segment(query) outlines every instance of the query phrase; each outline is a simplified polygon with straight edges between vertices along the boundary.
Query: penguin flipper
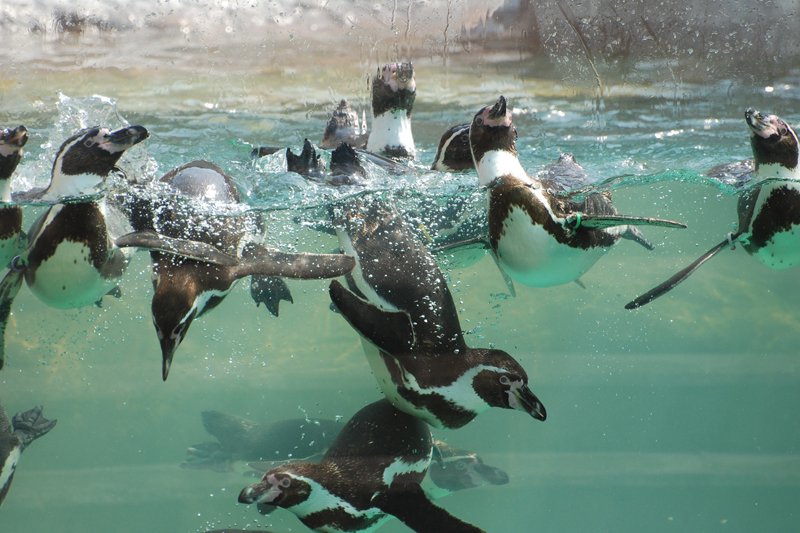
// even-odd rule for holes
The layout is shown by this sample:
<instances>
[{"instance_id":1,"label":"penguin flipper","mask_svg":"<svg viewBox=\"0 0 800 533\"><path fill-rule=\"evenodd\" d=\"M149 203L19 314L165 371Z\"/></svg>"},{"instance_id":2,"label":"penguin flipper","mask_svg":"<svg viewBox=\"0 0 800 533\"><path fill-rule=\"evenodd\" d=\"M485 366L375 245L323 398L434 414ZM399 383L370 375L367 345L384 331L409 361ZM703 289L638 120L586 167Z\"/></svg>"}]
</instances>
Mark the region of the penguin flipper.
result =
<instances>
[{"instance_id":1,"label":"penguin flipper","mask_svg":"<svg viewBox=\"0 0 800 533\"><path fill-rule=\"evenodd\" d=\"M401 487L396 487L397 482L387 490L379 492L373 497L371 504L383 511L396 517L413 530L422 533L446 532L451 533L481 533L483 530L452 515L444 509L433 504L418 484L405 484Z\"/></svg>"},{"instance_id":2,"label":"penguin flipper","mask_svg":"<svg viewBox=\"0 0 800 533\"><path fill-rule=\"evenodd\" d=\"M492 253L493 258L496 266L502 277L511 296L516 298L516 292L515 287L513 281L507 273L503 269L496 254Z\"/></svg>"},{"instance_id":3,"label":"penguin flipper","mask_svg":"<svg viewBox=\"0 0 800 533\"><path fill-rule=\"evenodd\" d=\"M191 259L224 266L233 266L238 264L238 259L222 252L212 245L201 242L164 236L150 230L144 230L123 235L114 241L118 248L135 247L159 251L185 257Z\"/></svg>"},{"instance_id":4,"label":"penguin flipper","mask_svg":"<svg viewBox=\"0 0 800 533\"><path fill-rule=\"evenodd\" d=\"M572 213L565 218L564 224L565 228L573 231L577 230L581 226L590 228L599 229L626 225L635 226L651 226L677 228L687 228L685 224L672 220L650 217L643 217L620 215L594 215L582 213Z\"/></svg>"},{"instance_id":5,"label":"penguin flipper","mask_svg":"<svg viewBox=\"0 0 800 533\"><path fill-rule=\"evenodd\" d=\"M408 314L404 312L385 311L358 297L336 280L330 283L329 293L333 303L353 328L379 348L393 355L401 355L409 352L414 343L414 331Z\"/></svg>"},{"instance_id":6,"label":"penguin flipper","mask_svg":"<svg viewBox=\"0 0 800 533\"><path fill-rule=\"evenodd\" d=\"M243 250L242 257L233 273L234 277L238 279L249 275L276 276L300 279L321 279L339 277L349 272L355 267L355 260L350 256L342 254L288 253L266 248L254 243L249 243L247 247Z\"/></svg>"},{"instance_id":7,"label":"penguin flipper","mask_svg":"<svg viewBox=\"0 0 800 533\"><path fill-rule=\"evenodd\" d=\"M724 248L734 243L737 238L742 234L738 231L709 250L689 265L675 274L664 282L636 298L624 306L630 310L641 307L668 292L691 275L694 271Z\"/></svg>"},{"instance_id":8,"label":"penguin flipper","mask_svg":"<svg viewBox=\"0 0 800 533\"><path fill-rule=\"evenodd\" d=\"M462 240L455 242L429 247L432 253L438 253L450 250L473 246L479 246L482 248L489 248L489 241L484 237L476 237Z\"/></svg>"},{"instance_id":9,"label":"penguin flipper","mask_svg":"<svg viewBox=\"0 0 800 533\"><path fill-rule=\"evenodd\" d=\"M250 291L251 297L258 307L263 303L269 312L275 317L279 317L279 306L281 299L293 303L293 298L289 288L286 283L282 278L273 276L253 275L251 278Z\"/></svg>"},{"instance_id":10,"label":"penguin flipper","mask_svg":"<svg viewBox=\"0 0 800 533\"><path fill-rule=\"evenodd\" d=\"M4 367L5 344L5 332L9 317L10 317L12 304L21 287L22 282L24 278L22 270L18 270L10 269L0 283L0 369Z\"/></svg>"}]
</instances>

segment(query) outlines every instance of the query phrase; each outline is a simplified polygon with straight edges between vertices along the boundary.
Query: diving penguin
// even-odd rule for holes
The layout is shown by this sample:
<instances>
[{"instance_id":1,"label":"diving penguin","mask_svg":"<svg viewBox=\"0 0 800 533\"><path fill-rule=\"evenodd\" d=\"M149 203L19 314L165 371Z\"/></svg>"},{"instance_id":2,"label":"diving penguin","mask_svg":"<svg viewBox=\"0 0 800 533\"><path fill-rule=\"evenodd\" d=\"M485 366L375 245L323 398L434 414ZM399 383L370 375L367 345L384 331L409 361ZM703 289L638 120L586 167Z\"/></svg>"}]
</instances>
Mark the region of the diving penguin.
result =
<instances>
[{"instance_id":1,"label":"diving penguin","mask_svg":"<svg viewBox=\"0 0 800 533\"><path fill-rule=\"evenodd\" d=\"M458 428L468 423L480 413L492 407L520 410L539 420L546 420L546 409L528 386L528 377L521 365L506 352L496 349L470 348L465 343L455 306L443 274L429 251L418 239L403 219L378 200L363 206L358 202L348 206L342 214L341 227L337 232L342 250L356 258L356 266L348 280L352 291L334 279L330 286L330 298L343 316L362 337L368 361L383 393L398 409L418 417L435 427Z\"/></svg>"},{"instance_id":2,"label":"diving penguin","mask_svg":"<svg viewBox=\"0 0 800 533\"><path fill-rule=\"evenodd\" d=\"M34 440L49 432L56 424L57 420L48 420L42 414L42 407L36 407L29 410L15 414L10 423L5 412L0 405L0 503L1 505L8 492L15 473L16 466L24 449Z\"/></svg>"},{"instance_id":3,"label":"diving penguin","mask_svg":"<svg viewBox=\"0 0 800 533\"><path fill-rule=\"evenodd\" d=\"M754 157L754 186L746 188L739 198L737 207L738 217L738 229L686 267L661 284L626 304L626 309L636 309L663 295L690 276L694 271L724 248L733 247L737 241L748 254L754 256L766 266L775 270L789 269L800 265L800 170L798 166L799 148L797 135L790 125L774 114L765 115L749 107L744 114L749 129L751 146Z\"/></svg>"},{"instance_id":4,"label":"diving penguin","mask_svg":"<svg viewBox=\"0 0 800 533\"><path fill-rule=\"evenodd\" d=\"M120 238L117 243L150 249L153 266L153 284L152 315L162 353L162 380L167 379L175 352L185 336L193 320L220 304L239 279L249 276L284 277L303 279L330 278L347 274L354 266L353 258L339 254L286 253L264 247L259 243L261 226L243 216L210 215L202 206L208 202L235 209L241 208L239 193L232 179L221 168L207 161L192 161L165 174L159 181L171 192L162 194L152 205L141 204L139 212L133 216L135 232ZM217 252L206 259L200 254L193 258L187 251L176 254L172 243L172 241L197 243Z\"/></svg>"},{"instance_id":5,"label":"diving penguin","mask_svg":"<svg viewBox=\"0 0 800 533\"><path fill-rule=\"evenodd\" d=\"M74 197L67 203L55 203L29 228L27 247L11 261L11 268L0 283L0 336L4 337L0 345L0 369L3 362L5 329L13 301L24 279L33 293L46 304L58 308L76 308L96 303L105 295L114 290L128 263L130 252L115 245L114 238L129 230L127 218L103 198L80 198L79 196L94 192L110 173L119 171L115 165L125 151L148 137L148 131L143 126L127 126L114 131L99 127L84 129L67 139L60 147L54 161L49 185L40 196L46 200L58 200L68 197Z\"/></svg>"},{"instance_id":6,"label":"diving penguin","mask_svg":"<svg viewBox=\"0 0 800 533\"><path fill-rule=\"evenodd\" d=\"M479 528L461 521L430 501L420 486L431 461L432 441L429 427L421 420L401 411L384 399L360 409L348 422L319 463L294 462L268 470L259 482L244 488L239 495L239 503L281 507L292 512L311 530L326 532L333 531L366 532L375 530L393 515L414 530L424 532L480 532Z\"/></svg>"},{"instance_id":7,"label":"diving penguin","mask_svg":"<svg viewBox=\"0 0 800 533\"><path fill-rule=\"evenodd\" d=\"M659 219L618 215L608 194L598 193L587 194L581 199L563 190L554 190L528 175L522 167L517 156L516 143L517 133L504 97L500 96L494 105L485 107L476 113L470 127L470 146L481 186L487 187L489 196L488 217L490 247L501 270L514 281L533 287L548 287L576 281L622 237L650 246L634 225L686 227L680 223Z\"/></svg>"},{"instance_id":8,"label":"diving penguin","mask_svg":"<svg viewBox=\"0 0 800 533\"><path fill-rule=\"evenodd\" d=\"M22 157L24 146L28 139L28 133L26 128L21 125L15 128L8 128L0 130L0 202L11 203L11 178ZM18 254L22 245L21 241L22 231L22 208L16 205L5 205L0 208L0 266L7 266L13 257Z\"/></svg>"}]
</instances>

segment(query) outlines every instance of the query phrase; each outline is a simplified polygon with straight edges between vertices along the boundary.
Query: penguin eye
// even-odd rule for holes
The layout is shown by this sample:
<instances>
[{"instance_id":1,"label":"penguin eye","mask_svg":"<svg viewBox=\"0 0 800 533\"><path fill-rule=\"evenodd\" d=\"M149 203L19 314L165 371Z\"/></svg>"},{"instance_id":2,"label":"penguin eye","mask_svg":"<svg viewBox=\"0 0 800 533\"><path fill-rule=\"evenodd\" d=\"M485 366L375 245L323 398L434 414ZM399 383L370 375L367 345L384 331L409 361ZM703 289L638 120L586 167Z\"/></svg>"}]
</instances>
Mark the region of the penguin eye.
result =
<instances>
[{"instance_id":1,"label":"penguin eye","mask_svg":"<svg viewBox=\"0 0 800 533\"><path fill-rule=\"evenodd\" d=\"M96 144L93 139L85 139L83 143L86 147L90 148L94 146Z\"/></svg>"},{"instance_id":2,"label":"penguin eye","mask_svg":"<svg viewBox=\"0 0 800 533\"><path fill-rule=\"evenodd\" d=\"M509 385L510 383L510 379L507 375L503 375L499 378L499 382L503 385Z\"/></svg>"},{"instance_id":3,"label":"penguin eye","mask_svg":"<svg viewBox=\"0 0 800 533\"><path fill-rule=\"evenodd\" d=\"M481 125L483 124L483 120L482 117L476 117L475 122L477 125Z\"/></svg>"},{"instance_id":4,"label":"penguin eye","mask_svg":"<svg viewBox=\"0 0 800 533\"><path fill-rule=\"evenodd\" d=\"M280 487L284 488L288 488L290 486L291 482L290 478L286 477L286 478L281 479L279 483Z\"/></svg>"},{"instance_id":5,"label":"penguin eye","mask_svg":"<svg viewBox=\"0 0 800 533\"><path fill-rule=\"evenodd\" d=\"M786 128L784 127L782 127L778 129L778 131L779 135L783 136L787 134L788 132Z\"/></svg>"}]
</instances>

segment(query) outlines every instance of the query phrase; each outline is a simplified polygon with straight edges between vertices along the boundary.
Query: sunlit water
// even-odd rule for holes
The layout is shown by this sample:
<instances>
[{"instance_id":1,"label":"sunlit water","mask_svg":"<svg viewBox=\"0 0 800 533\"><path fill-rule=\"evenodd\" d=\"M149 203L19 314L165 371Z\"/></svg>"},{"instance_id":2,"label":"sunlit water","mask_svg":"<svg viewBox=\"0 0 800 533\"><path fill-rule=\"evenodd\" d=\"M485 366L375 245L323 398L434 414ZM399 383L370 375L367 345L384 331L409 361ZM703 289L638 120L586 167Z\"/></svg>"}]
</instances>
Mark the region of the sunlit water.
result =
<instances>
[{"instance_id":1,"label":"sunlit water","mask_svg":"<svg viewBox=\"0 0 800 533\"><path fill-rule=\"evenodd\" d=\"M625 311L624 304L690 262L734 228L737 189L703 178L708 167L750 157L743 112L750 105L799 123L800 76L796 73L750 85L728 82L664 85L609 84L600 110L592 100L590 84L576 84L513 56L466 57L443 68L441 59L416 58L418 92L412 123L419 153L412 173L396 178L375 170L367 188L330 189L284 171L282 154L251 162L250 150L260 143L299 149L305 136L319 142L330 107L343 96L366 110L365 78L378 64L365 58L324 72L287 69L228 74L223 69L205 70L198 54L198 74L170 77L168 61L157 72L82 68L22 73L0 93L2 127L25 123L32 135L15 179L15 191L46 184L55 151L68 134L87 125L143 124L152 137L126 154L121 163L131 177L148 181L191 159L210 159L234 175L248 205L265 217L271 245L299 251L332 251L336 239L299 222L319 218L330 201L376 189L411 217L455 197L483 202L474 173L446 174L428 171L440 134L504 93L513 108L522 165L534 174L565 151L573 152L595 182L609 181L620 213L677 219L688 224L687 230L644 229L656 248L652 253L630 242L620 243L577 283L549 289L518 288L511 298L490 256L442 258L469 345L502 347L522 362L549 414L545 424L511 411L490 410L462 429L434 433L453 445L473 450L511 475L509 485L463 491L439 502L450 512L489 531L789 531L795 529L800 488L800 424L796 412L800 374L797 270L772 272L738 249L721 253L673 292L637 312ZM214 409L262 421L301 417L346 418L381 396L366 363L358 336L329 306L326 281L288 281L295 300L275 318L253 304L244 282L216 309L194 323L178 351L167 383L161 382L159 345L150 319L150 256L139 252L123 278L121 299L106 299L103 307L63 311L44 306L23 286L6 333L6 366L0 374L0 400L10 413L40 404L59 425L25 451L0 516L1 531L193 532L220 527L304 531L295 516L281 510L265 517L235 501L241 488L250 482L244 463L228 473L179 468L187 446L210 439L200 424L200 410ZM42 207L25 208L29 223ZM385 531L405 530L396 522Z\"/></svg>"}]
</instances>

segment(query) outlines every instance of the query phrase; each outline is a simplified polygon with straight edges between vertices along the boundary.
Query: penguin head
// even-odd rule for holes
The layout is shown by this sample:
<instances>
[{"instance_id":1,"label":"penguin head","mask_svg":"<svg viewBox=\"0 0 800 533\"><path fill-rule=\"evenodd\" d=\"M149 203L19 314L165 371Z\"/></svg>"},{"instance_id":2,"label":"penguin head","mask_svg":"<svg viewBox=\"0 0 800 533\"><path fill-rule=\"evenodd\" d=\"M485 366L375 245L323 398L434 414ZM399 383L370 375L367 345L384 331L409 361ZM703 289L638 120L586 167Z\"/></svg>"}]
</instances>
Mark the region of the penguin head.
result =
<instances>
[{"instance_id":1,"label":"penguin head","mask_svg":"<svg viewBox=\"0 0 800 533\"><path fill-rule=\"evenodd\" d=\"M448 171L456 171L474 168L474 165L470 149L469 137L470 123L454 125L450 128L441 136L432 168L433 170Z\"/></svg>"},{"instance_id":2,"label":"penguin head","mask_svg":"<svg viewBox=\"0 0 800 533\"><path fill-rule=\"evenodd\" d=\"M453 448L441 441L434 441L434 458L429 467L428 474L435 485L450 492L487 485L503 485L509 483L509 475L501 469L485 464L481 457L476 453Z\"/></svg>"},{"instance_id":3,"label":"penguin head","mask_svg":"<svg viewBox=\"0 0 800 533\"><path fill-rule=\"evenodd\" d=\"M23 147L26 143L28 139L28 133L26 127L21 125L15 128L8 128L0 130L0 179L7 179L12 175L22 157Z\"/></svg>"},{"instance_id":4,"label":"penguin head","mask_svg":"<svg viewBox=\"0 0 800 533\"><path fill-rule=\"evenodd\" d=\"M489 406L523 411L542 422L546 419L546 411L544 406L528 386L528 378L523 368L508 354L500 350L484 350L474 349L472 353L478 353L481 360L481 370L474 376L472 385L475 391Z\"/></svg>"},{"instance_id":5,"label":"penguin head","mask_svg":"<svg viewBox=\"0 0 800 533\"><path fill-rule=\"evenodd\" d=\"M55 159L51 175L54 180L64 176L91 174L99 176L106 176L113 170L124 151L147 138L149 134L145 127L138 126L128 126L112 131L104 127L94 127L81 130L66 140L59 149Z\"/></svg>"},{"instance_id":6,"label":"penguin head","mask_svg":"<svg viewBox=\"0 0 800 533\"><path fill-rule=\"evenodd\" d=\"M411 62L405 63L389 63L378 69L377 73L372 82L372 99L373 115L378 116L392 110L405 110L407 117L411 116L416 94L416 84L414 76L414 69Z\"/></svg>"},{"instance_id":7,"label":"penguin head","mask_svg":"<svg viewBox=\"0 0 800 533\"><path fill-rule=\"evenodd\" d=\"M360 123L358 114L350 105L347 101L343 99L332 113L324 132L323 139L320 145L322 148L329 149L335 148L344 142L351 144L358 144L360 140L360 136L365 133L366 125Z\"/></svg>"},{"instance_id":8,"label":"penguin head","mask_svg":"<svg viewBox=\"0 0 800 533\"><path fill-rule=\"evenodd\" d=\"M199 292L196 285L191 277L178 270L173 272L163 272L158 275L155 281L155 289L152 301L152 315L162 353L162 379L166 382L175 352L188 331L189 327L198 314L197 299Z\"/></svg>"},{"instance_id":9,"label":"penguin head","mask_svg":"<svg viewBox=\"0 0 800 533\"><path fill-rule=\"evenodd\" d=\"M292 507L305 501L310 497L312 488L309 483L293 472L287 466L283 466L267 471L259 482L246 487L239 493L238 502L247 504L258 503L259 507L268 510L270 506L288 508Z\"/></svg>"},{"instance_id":10,"label":"penguin head","mask_svg":"<svg viewBox=\"0 0 800 533\"><path fill-rule=\"evenodd\" d=\"M486 153L494 151L502 151L509 152L515 156L517 155L516 146L517 131L512 121L512 113L507 106L507 102L504 96L500 96L494 105L484 107L474 115L469 132L469 141L474 161L477 165Z\"/></svg>"},{"instance_id":11,"label":"penguin head","mask_svg":"<svg viewBox=\"0 0 800 533\"><path fill-rule=\"evenodd\" d=\"M750 130L750 137L754 158L756 171L761 165L776 164L791 170L796 169L798 165L798 137L794 130L783 120L775 115L765 115L752 108L748 108L745 113L745 118Z\"/></svg>"}]
</instances>

